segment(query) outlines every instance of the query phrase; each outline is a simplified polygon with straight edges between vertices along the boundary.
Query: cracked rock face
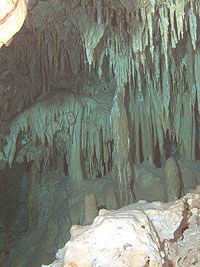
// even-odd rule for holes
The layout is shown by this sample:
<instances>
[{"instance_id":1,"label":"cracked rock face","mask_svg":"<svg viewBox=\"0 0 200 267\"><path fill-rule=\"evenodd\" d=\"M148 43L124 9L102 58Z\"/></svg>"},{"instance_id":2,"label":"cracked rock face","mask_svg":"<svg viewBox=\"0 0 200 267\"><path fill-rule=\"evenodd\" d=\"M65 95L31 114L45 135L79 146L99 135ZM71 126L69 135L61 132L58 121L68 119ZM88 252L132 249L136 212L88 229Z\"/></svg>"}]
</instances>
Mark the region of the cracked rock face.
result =
<instances>
[{"instance_id":1,"label":"cracked rock face","mask_svg":"<svg viewBox=\"0 0 200 267\"><path fill-rule=\"evenodd\" d=\"M63 266L79 266L83 267L98 266L110 267L119 266L135 267L150 266L199 266L200 262L200 238L200 195L190 193L181 199L173 202L167 203L156 202L150 203L146 203L142 201L136 203L115 211L100 210L99 214L91 225L85 226L72 226L71 231L71 237L70 241L66 243L65 247L59 250L56 255L57 260L48 266L54 267Z\"/></svg>"}]
</instances>

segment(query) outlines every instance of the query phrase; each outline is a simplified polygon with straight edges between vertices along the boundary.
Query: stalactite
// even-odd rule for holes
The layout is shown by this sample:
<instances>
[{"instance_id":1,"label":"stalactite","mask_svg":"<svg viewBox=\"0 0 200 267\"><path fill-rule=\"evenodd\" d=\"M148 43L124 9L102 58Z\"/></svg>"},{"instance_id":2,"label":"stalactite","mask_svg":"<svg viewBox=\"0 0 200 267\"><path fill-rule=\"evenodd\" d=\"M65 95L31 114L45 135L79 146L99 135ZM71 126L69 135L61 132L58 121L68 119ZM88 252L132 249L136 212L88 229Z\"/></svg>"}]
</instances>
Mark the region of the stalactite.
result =
<instances>
[{"instance_id":1,"label":"stalactite","mask_svg":"<svg viewBox=\"0 0 200 267\"><path fill-rule=\"evenodd\" d=\"M195 51L196 48L197 32L197 26L196 15L194 13L193 6L193 2L190 3L189 16L189 23L190 33L192 41L192 44Z\"/></svg>"},{"instance_id":2,"label":"stalactite","mask_svg":"<svg viewBox=\"0 0 200 267\"><path fill-rule=\"evenodd\" d=\"M90 66L92 66L94 59L94 50L98 44L102 37L104 33L105 28L106 26L102 24L91 24L89 29L86 29L84 33L84 37L86 50L87 59Z\"/></svg>"},{"instance_id":3,"label":"stalactite","mask_svg":"<svg viewBox=\"0 0 200 267\"><path fill-rule=\"evenodd\" d=\"M159 20L160 29L162 44L164 52L165 60L166 69L168 72L168 31L169 23L167 13L167 8L163 6L162 5L159 9L160 21Z\"/></svg>"},{"instance_id":4,"label":"stalactite","mask_svg":"<svg viewBox=\"0 0 200 267\"><path fill-rule=\"evenodd\" d=\"M177 38L177 34L175 28L174 21L175 17L174 19L175 9L175 7L172 5L170 8L170 17L171 33L171 42L172 48L175 48L177 44L178 40Z\"/></svg>"},{"instance_id":5,"label":"stalactite","mask_svg":"<svg viewBox=\"0 0 200 267\"><path fill-rule=\"evenodd\" d=\"M199 72L200 66L200 49L198 48L196 49L195 58L195 67L194 65L195 73L195 78L196 82L197 94L198 106L198 110L200 113L200 70Z\"/></svg>"},{"instance_id":6,"label":"stalactite","mask_svg":"<svg viewBox=\"0 0 200 267\"><path fill-rule=\"evenodd\" d=\"M97 1L96 6L97 4L97 20L98 24L101 24L102 22L102 0L95 0Z\"/></svg>"},{"instance_id":7,"label":"stalactite","mask_svg":"<svg viewBox=\"0 0 200 267\"><path fill-rule=\"evenodd\" d=\"M163 102L164 114L162 115L163 119L163 127L165 135L166 135L167 129L169 129L169 112L170 94L170 84L168 72L167 72L164 67L162 72L163 74L162 79L163 97Z\"/></svg>"},{"instance_id":8,"label":"stalactite","mask_svg":"<svg viewBox=\"0 0 200 267\"><path fill-rule=\"evenodd\" d=\"M191 107L194 109L195 104L196 100L196 87L194 73L194 62L193 49L192 44L189 37L188 39L187 37L187 41L186 45L187 49L187 54L186 56L188 60L186 70L187 74L186 77L188 85L188 87L190 94L190 99Z\"/></svg>"},{"instance_id":9,"label":"stalactite","mask_svg":"<svg viewBox=\"0 0 200 267\"><path fill-rule=\"evenodd\" d=\"M185 13L184 9L185 7L184 8L185 2L183 1L176 1L175 13L176 21L178 35L178 39L179 41L182 37L183 39L183 25Z\"/></svg>"}]
</instances>

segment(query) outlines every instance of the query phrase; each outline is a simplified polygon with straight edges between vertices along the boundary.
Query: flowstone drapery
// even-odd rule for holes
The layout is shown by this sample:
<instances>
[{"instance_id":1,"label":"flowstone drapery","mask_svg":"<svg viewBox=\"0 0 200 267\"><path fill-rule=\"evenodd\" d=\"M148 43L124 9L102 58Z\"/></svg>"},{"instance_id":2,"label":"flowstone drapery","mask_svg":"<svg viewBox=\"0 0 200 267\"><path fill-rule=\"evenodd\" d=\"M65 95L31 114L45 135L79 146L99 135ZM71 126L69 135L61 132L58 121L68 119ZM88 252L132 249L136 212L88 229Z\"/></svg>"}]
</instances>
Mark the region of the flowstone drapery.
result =
<instances>
[{"instance_id":1,"label":"flowstone drapery","mask_svg":"<svg viewBox=\"0 0 200 267\"><path fill-rule=\"evenodd\" d=\"M45 167L53 166L64 170L64 165L67 164L72 187L79 188L84 179L91 178L102 177L110 170L111 150L110 144L112 140L109 128L109 114L111 107L112 97L113 93L100 94L93 98L69 91L64 90L54 90L46 97L24 111L8 122L4 123L4 127L9 129L8 133L2 137L2 143L5 144L2 148L1 157L0 159L3 166L7 163L11 166L14 159L20 163L34 161L36 170L40 170ZM106 104L104 101L106 96Z\"/></svg>"}]
</instances>

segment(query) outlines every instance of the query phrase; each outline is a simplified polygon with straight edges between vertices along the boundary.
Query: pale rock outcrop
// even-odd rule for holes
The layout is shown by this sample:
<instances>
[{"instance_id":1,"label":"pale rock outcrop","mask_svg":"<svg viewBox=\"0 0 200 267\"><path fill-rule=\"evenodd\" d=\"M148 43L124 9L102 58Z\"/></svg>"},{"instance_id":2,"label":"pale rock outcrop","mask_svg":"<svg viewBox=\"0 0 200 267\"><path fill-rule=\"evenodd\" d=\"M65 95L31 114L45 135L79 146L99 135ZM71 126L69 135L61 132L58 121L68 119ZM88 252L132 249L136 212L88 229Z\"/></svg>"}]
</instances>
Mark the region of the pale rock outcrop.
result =
<instances>
[{"instance_id":1,"label":"pale rock outcrop","mask_svg":"<svg viewBox=\"0 0 200 267\"><path fill-rule=\"evenodd\" d=\"M49 265L41 265L43 266L56 267L60 266L64 267L71 266L89 267L93 266L116 267L125 266L129 267L156 266L199 266L200 262L199 252L200 246L200 241L199 236L200 230L199 226L200 216L200 194L188 194L184 197L171 203L163 203L159 202L147 203L144 200L115 211L108 211L104 209L101 210L91 226L73 226L71 229L71 240L66 243L65 247L59 250L56 255L57 260L53 263Z\"/></svg>"}]
</instances>

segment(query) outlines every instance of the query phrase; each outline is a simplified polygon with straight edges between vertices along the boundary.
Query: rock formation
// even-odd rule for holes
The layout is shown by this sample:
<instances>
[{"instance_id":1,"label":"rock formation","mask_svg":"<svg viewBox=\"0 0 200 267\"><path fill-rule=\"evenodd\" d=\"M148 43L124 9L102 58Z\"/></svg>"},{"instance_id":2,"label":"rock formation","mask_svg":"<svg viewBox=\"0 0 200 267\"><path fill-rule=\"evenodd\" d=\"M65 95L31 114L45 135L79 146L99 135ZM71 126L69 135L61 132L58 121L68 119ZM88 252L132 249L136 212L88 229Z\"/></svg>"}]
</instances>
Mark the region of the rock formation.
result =
<instances>
[{"instance_id":1,"label":"rock formation","mask_svg":"<svg viewBox=\"0 0 200 267\"><path fill-rule=\"evenodd\" d=\"M71 226L84 223L84 199L90 195L95 195L98 203L94 210L105 208L113 210L140 200L166 202L178 198L195 189L200 182L199 162L200 156L200 118L199 114L200 106L200 4L199 0L150 0L146 1L110 0L29 0L28 6L25 0L2 0L0 6L0 188L1 195L0 240L0 266L31 266L29 259L34 255L38 255L32 266L53 261L54 253L69 239ZM8 47L4 46L14 33L12 25L17 33ZM26 7L28 12L23 26L19 32L26 15ZM13 24L18 14L20 19ZM10 197L6 194L8 190ZM25 253L27 246L29 250Z\"/></svg>"},{"instance_id":2,"label":"rock formation","mask_svg":"<svg viewBox=\"0 0 200 267\"><path fill-rule=\"evenodd\" d=\"M58 250L56 257L58 259L48 266L54 267L77 266L85 267L98 266L110 267L119 266L139 267L146 266L199 266L200 262L200 256L199 252L200 246L200 238L199 240L200 230L199 224L200 216L200 194L188 194L183 198L174 202L167 203L155 202L151 203L139 202L115 211L101 210L91 226L73 226L71 229L71 238L62 249Z\"/></svg>"}]
</instances>

